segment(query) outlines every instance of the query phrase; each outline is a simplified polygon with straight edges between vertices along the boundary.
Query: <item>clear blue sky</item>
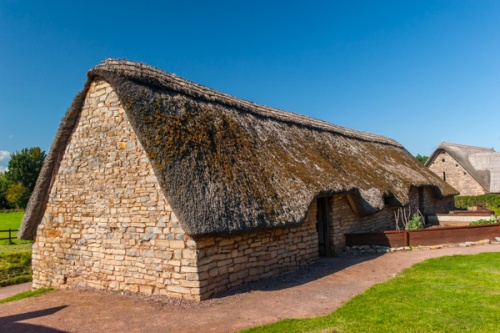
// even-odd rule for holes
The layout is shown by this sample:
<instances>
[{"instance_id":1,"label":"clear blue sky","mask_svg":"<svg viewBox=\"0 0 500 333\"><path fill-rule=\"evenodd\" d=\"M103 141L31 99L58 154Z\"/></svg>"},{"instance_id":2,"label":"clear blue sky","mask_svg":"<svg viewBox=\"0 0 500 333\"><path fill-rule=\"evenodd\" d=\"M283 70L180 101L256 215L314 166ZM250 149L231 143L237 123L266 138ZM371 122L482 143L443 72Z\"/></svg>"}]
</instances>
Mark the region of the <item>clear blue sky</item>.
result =
<instances>
[{"instance_id":1,"label":"clear blue sky","mask_svg":"<svg viewBox=\"0 0 500 333\"><path fill-rule=\"evenodd\" d=\"M500 0L448 1L201 1L18 1L0 0L0 169L6 165L9 153L27 147L38 146L48 151L61 119L77 92L83 87L87 71L108 57L140 61L217 90L261 104L306 115L350 128L380 134L398 140L413 154L429 155L442 140L500 149Z\"/></svg>"}]
</instances>

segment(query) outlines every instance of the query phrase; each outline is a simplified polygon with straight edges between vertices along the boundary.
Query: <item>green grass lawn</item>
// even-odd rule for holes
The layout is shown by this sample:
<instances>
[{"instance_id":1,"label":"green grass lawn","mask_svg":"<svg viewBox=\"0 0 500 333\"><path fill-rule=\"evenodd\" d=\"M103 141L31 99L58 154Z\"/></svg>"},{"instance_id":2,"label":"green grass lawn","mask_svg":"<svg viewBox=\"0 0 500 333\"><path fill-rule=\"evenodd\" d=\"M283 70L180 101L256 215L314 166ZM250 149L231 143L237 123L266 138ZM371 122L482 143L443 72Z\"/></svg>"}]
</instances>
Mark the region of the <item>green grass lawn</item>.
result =
<instances>
[{"instance_id":1,"label":"green grass lawn","mask_svg":"<svg viewBox=\"0 0 500 333\"><path fill-rule=\"evenodd\" d=\"M0 213L0 230L8 230L9 228L16 231L19 229L24 212L20 211L21 212ZM17 240L17 232L14 234L16 237L13 241L14 244L21 244L32 243L29 241L25 241ZM0 238L8 238L8 232L0 232ZM0 245L4 245L9 244L9 240L0 240Z\"/></svg>"},{"instance_id":2,"label":"green grass lawn","mask_svg":"<svg viewBox=\"0 0 500 333\"><path fill-rule=\"evenodd\" d=\"M364 293L355 297L330 315L311 319L293 319L283 320L276 323L247 330L244 332L449 332L500 332L500 253L485 253L477 255L445 257L427 260L408 269L395 278L371 288Z\"/></svg>"},{"instance_id":3,"label":"green grass lawn","mask_svg":"<svg viewBox=\"0 0 500 333\"><path fill-rule=\"evenodd\" d=\"M32 241L23 241L15 239L11 244L8 240L0 240L0 287L31 281L31 253ZM19 228L24 212L13 212L9 213L0 213L0 230L6 230L10 228L16 230ZM8 233L4 232L0 232L0 238L8 237Z\"/></svg>"},{"instance_id":4,"label":"green grass lawn","mask_svg":"<svg viewBox=\"0 0 500 333\"><path fill-rule=\"evenodd\" d=\"M496 216L500 216L500 207L488 206L487 208L494 211Z\"/></svg>"}]
</instances>

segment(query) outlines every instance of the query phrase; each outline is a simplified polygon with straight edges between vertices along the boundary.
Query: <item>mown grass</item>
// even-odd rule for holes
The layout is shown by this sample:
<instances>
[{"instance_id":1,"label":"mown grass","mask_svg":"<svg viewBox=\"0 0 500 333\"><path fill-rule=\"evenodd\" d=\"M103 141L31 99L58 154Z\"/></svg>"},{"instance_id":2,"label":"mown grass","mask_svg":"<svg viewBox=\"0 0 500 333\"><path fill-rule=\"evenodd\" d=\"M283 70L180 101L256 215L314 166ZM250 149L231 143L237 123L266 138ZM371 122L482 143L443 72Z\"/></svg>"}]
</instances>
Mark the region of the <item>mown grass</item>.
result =
<instances>
[{"instance_id":1,"label":"mown grass","mask_svg":"<svg viewBox=\"0 0 500 333\"><path fill-rule=\"evenodd\" d=\"M0 240L0 245L13 244L27 244L32 242L30 241L17 240L17 231L19 228L24 214L23 210L18 212L11 212L7 213L1 212L0 215L0 230L8 230L9 228L16 231L16 233L13 233L14 238L10 244L8 240ZM8 238L8 232L0 232L0 238Z\"/></svg>"},{"instance_id":2,"label":"mown grass","mask_svg":"<svg viewBox=\"0 0 500 333\"><path fill-rule=\"evenodd\" d=\"M355 297L336 311L327 316L309 319L286 319L273 324L250 329L243 332L448 332L500 332L500 253L484 253L478 255L445 257L427 260L408 269L395 278L371 288L364 293Z\"/></svg>"},{"instance_id":3,"label":"mown grass","mask_svg":"<svg viewBox=\"0 0 500 333\"><path fill-rule=\"evenodd\" d=\"M27 282L31 281L32 277L31 266L31 251L23 251L25 252L5 253L0 253L0 287Z\"/></svg>"},{"instance_id":4,"label":"mown grass","mask_svg":"<svg viewBox=\"0 0 500 333\"><path fill-rule=\"evenodd\" d=\"M28 291L20 293L10 297L0 300L0 304L18 300L25 298L31 297L45 293L53 290L53 288L42 288L31 291Z\"/></svg>"},{"instance_id":5,"label":"mown grass","mask_svg":"<svg viewBox=\"0 0 500 333\"><path fill-rule=\"evenodd\" d=\"M11 243L7 240L0 240L0 287L27 282L31 281L32 277L31 272L31 249L32 245L31 241L22 241L15 239ZM16 230L19 228L24 212L12 212L8 213L0 213L0 230L6 230L10 228ZM8 237L8 233L0 232L0 238Z\"/></svg>"},{"instance_id":6,"label":"mown grass","mask_svg":"<svg viewBox=\"0 0 500 333\"><path fill-rule=\"evenodd\" d=\"M497 207L489 206L486 208L493 210L496 216L500 216L500 207Z\"/></svg>"}]
</instances>

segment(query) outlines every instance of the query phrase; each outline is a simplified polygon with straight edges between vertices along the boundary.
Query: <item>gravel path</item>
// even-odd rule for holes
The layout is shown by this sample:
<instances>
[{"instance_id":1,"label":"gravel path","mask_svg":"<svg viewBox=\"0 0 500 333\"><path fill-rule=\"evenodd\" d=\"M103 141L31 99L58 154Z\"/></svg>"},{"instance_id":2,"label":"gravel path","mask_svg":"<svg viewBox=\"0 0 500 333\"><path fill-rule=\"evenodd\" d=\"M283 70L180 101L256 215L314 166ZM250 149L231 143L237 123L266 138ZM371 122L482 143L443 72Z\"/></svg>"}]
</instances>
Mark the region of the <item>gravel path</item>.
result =
<instances>
[{"instance_id":1,"label":"gravel path","mask_svg":"<svg viewBox=\"0 0 500 333\"><path fill-rule=\"evenodd\" d=\"M378 255L349 256L333 258L324 258L309 268L282 277L251 284L204 302L197 303L172 301L164 302L151 298L123 295L115 293L101 293L83 290L60 290L34 297L0 305L0 331L13 333L22 332L230 332L287 318L313 317L327 314L335 310L349 299L374 285L392 278L406 268L429 258L459 254L475 254L483 252L500 252L500 244L468 247L455 247L432 250L403 251Z\"/></svg>"}]
</instances>

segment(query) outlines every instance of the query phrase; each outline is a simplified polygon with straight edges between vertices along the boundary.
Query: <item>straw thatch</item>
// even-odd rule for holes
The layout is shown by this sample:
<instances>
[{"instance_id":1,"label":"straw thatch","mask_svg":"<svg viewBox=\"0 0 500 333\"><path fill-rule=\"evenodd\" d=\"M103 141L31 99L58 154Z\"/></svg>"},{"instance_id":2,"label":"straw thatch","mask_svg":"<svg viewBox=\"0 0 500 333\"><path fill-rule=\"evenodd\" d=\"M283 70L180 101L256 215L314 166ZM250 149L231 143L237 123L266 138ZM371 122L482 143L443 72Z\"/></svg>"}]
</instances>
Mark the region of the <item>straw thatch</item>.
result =
<instances>
[{"instance_id":1,"label":"straw thatch","mask_svg":"<svg viewBox=\"0 0 500 333\"><path fill-rule=\"evenodd\" d=\"M193 236L233 233L301 224L309 207L316 197L340 192L352 194L360 214L370 214L382 210L386 202L403 205L408 203L409 186L432 186L438 196L453 195L457 192L420 164L399 143L384 137L352 130L307 117L262 106L217 92L139 63L108 59L90 71L83 91L78 94L63 120L50 151L23 219L21 234L24 239L33 238L44 212L51 181L57 171L59 162L79 115L85 94L91 81L97 78L107 81L115 90L139 139L151 161L159 182L170 204L187 233Z\"/></svg>"}]
</instances>

